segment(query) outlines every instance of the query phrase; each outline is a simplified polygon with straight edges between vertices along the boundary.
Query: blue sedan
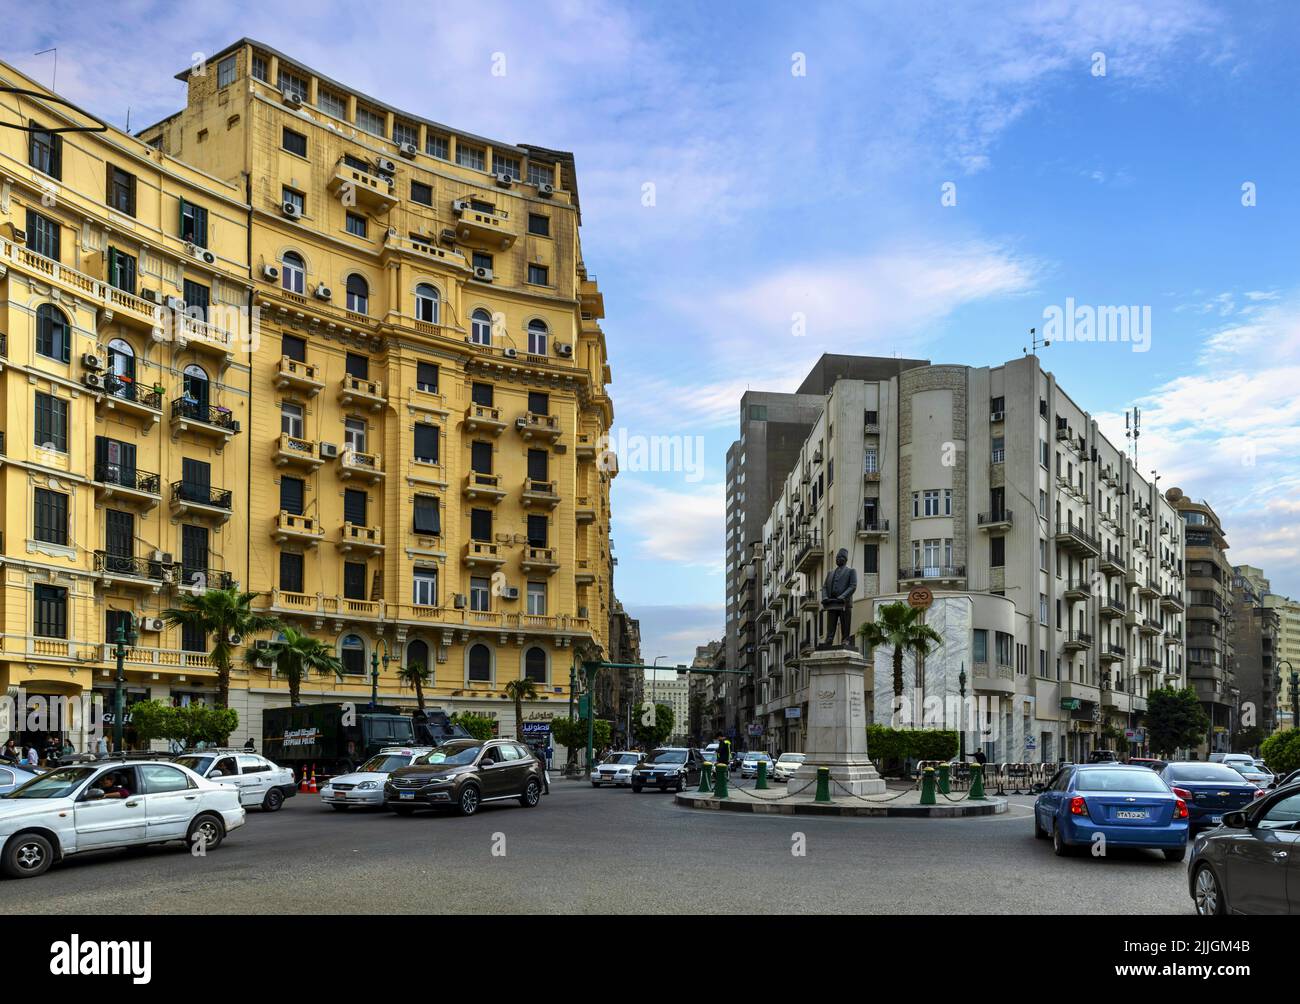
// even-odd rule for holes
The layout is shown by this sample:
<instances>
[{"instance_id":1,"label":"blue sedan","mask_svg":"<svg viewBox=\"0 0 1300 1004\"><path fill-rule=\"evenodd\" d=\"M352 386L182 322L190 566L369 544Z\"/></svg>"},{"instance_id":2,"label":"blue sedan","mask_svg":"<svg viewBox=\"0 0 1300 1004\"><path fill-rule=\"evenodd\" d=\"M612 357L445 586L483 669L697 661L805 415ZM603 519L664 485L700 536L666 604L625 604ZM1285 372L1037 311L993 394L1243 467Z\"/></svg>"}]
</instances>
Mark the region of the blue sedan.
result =
<instances>
[{"instance_id":1,"label":"blue sedan","mask_svg":"<svg viewBox=\"0 0 1300 1004\"><path fill-rule=\"evenodd\" d=\"M0 795L5 795L43 772L40 768L33 769L26 765L21 765L5 761L0 763Z\"/></svg>"},{"instance_id":2,"label":"blue sedan","mask_svg":"<svg viewBox=\"0 0 1300 1004\"><path fill-rule=\"evenodd\" d=\"M1035 802L1035 837L1052 840L1055 853L1064 857L1078 847L1092 845L1100 834L1108 846L1160 849L1170 861L1182 861L1187 849L1189 812L1186 802L1172 791L1167 783L1149 768L1114 764L1090 764L1065 766L1041 790Z\"/></svg>"},{"instance_id":3,"label":"blue sedan","mask_svg":"<svg viewBox=\"0 0 1300 1004\"><path fill-rule=\"evenodd\" d=\"M1186 803L1189 811L1189 830L1192 837L1200 830L1220 825L1225 813L1245 808L1266 794L1265 790L1250 782L1232 767L1212 762L1191 761L1187 762L1172 762L1161 772L1161 776Z\"/></svg>"}]
</instances>

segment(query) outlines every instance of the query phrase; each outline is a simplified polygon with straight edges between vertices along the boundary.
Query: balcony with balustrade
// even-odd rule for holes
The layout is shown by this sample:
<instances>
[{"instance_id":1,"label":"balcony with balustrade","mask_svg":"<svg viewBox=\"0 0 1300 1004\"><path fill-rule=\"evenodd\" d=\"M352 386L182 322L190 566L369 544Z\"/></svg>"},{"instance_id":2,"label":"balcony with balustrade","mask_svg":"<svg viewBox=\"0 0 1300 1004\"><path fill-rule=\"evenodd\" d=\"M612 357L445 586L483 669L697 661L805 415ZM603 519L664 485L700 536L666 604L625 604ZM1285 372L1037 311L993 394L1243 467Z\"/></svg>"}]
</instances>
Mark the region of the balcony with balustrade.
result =
<instances>
[{"instance_id":1,"label":"balcony with balustrade","mask_svg":"<svg viewBox=\"0 0 1300 1004\"><path fill-rule=\"evenodd\" d=\"M555 548L528 545L524 547L520 557L520 570L524 575L539 573L549 575L553 574L560 568Z\"/></svg>"},{"instance_id":2,"label":"balcony with balustrade","mask_svg":"<svg viewBox=\"0 0 1300 1004\"><path fill-rule=\"evenodd\" d=\"M324 530L319 520L313 517L281 510L274 519L271 535L277 543L294 542L313 547L320 543L324 536Z\"/></svg>"},{"instance_id":3,"label":"balcony with balustrade","mask_svg":"<svg viewBox=\"0 0 1300 1004\"><path fill-rule=\"evenodd\" d=\"M1083 559L1099 557L1101 552L1100 543L1097 538L1089 534L1080 526L1070 523L1057 523L1055 539L1057 546L1075 556Z\"/></svg>"},{"instance_id":4,"label":"balcony with balustrade","mask_svg":"<svg viewBox=\"0 0 1300 1004\"><path fill-rule=\"evenodd\" d=\"M520 496L520 502L524 508L537 508L554 509L560 502L557 482L526 479L523 484Z\"/></svg>"},{"instance_id":5,"label":"balcony with balustrade","mask_svg":"<svg viewBox=\"0 0 1300 1004\"><path fill-rule=\"evenodd\" d=\"M562 428L558 417L529 411L520 416L516 420L516 428L522 438L527 441L553 442L561 436Z\"/></svg>"},{"instance_id":6,"label":"balcony with balustrade","mask_svg":"<svg viewBox=\"0 0 1300 1004\"><path fill-rule=\"evenodd\" d=\"M382 528L366 526L345 521L340 530L340 534L337 544L340 553L348 554L354 551L363 554L372 554L381 553L385 550Z\"/></svg>"},{"instance_id":7,"label":"balcony with balustrade","mask_svg":"<svg viewBox=\"0 0 1300 1004\"><path fill-rule=\"evenodd\" d=\"M172 401L171 416L172 438L176 439L182 434L190 434L216 443L218 450L242 430L229 408L204 404L185 398Z\"/></svg>"},{"instance_id":8,"label":"balcony with balustrade","mask_svg":"<svg viewBox=\"0 0 1300 1004\"><path fill-rule=\"evenodd\" d=\"M94 555L94 568L102 584L142 590L154 593L160 592L163 586L171 582L174 575L171 565L149 559L116 554L103 550L95 550Z\"/></svg>"},{"instance_id":9,"label":"balcony with balustrade","mask_svg":"<svg viewBox=\"0 0 1300 1004\"><path fill-rule=\"evenodd\" d=\"M174 515L180 518L198 518L222 524L230 520L233 509L233 494L231 490L213 487L205 484L182 481L172 482L171 501L171 508Z\"/></svg>"},{"instance_id":10,"label":"balcony with balustrade","mask_svg":"<svg viewBox=\"0 0 1300 1004\"><path fill-rule=\"evenodd\" d=\"M318 469L324 462L319 453L319 447L316 441L293 436L287 433L281 433L274 442L275 446L274 462L277 467L290 467L311 472Z\"/></svg>"},{"instance_id":11,"label":"balcony with balustrade","mask_svg":"<svg viewBox=\"0 0 1300 1004\"><path fill-rule=\"evenodd\" d=\"M313 397L326 387L319 365L294 359L286 355L282 356L275 377L275 386L280 390L293 390Z\"/></svg>"},{"instance_id":12,"label":"balcony with balustrade","mask_svg":"<svg viewBox=\"0 0 1300 1004\"><path fill-rule=\"evenodd\" d=\"M462 556L463 564L472 569L481 569L494 570L504 565L506 560L505 552L498 544L485 541L472 540L465 544Z\"/></svg>"},{"instance_id":13,"label":"balcony with balustrade","mask_svg":"<svg viewBox=\"0 0 1300 1004\"><path fill-rule=\"evenodd\" d=\"M345 481L354 479L372 484L383 480L385 476L382 464L382 455L375 453L365 453L349 448L339 451L337 470L338 477Z\"/></svg>"},{"instance_id":14,"label":"balcony with balustrade","mask_svg":"<svg viewBox=\"0 0 1300 1004\"><path fill-rule=\"evenodd\" d=\"M163 388L159 385L148 385L109 373L104 375L104 392L95 396L96 412L102 415L107 412L133 417L141 421L142 431L149 433L155 424L161 420L163 407Z\"/></svg>"},{"instance_id":15,"label":"balcony with balustrade","mask_svg":"<svg viewBox=\"0 0 1300 1004\"><path fill-rule=\"evenodd\" d=\"M160 504L162 499L162 482L159 474L138 469L125 467L119 464L97 463L94 469L94 485L97 502L109 503L113 506L125 505L146 512L150 511Z\"/></svg>"},{"instance_id":16,"label":"balcony with balustrade","mask_svg":"<svg viewBox=\"0 0 1300 1004\"><path fill-rule=\"evenodd\" d=\"M463 490L464 495L469 501L497 504L508 494L501 484L501 475L494 473L471 471L466 475Z\"/></svg>"},{"instance_id":17,"label":"balcony with balustrade","mask_svg":"<svg viewBox=\"0 0 1300 1004\"><path fill-rule=\"evenodd\" d=\"M338 400L341 405L348 408L362 407L376 412L382 409L387 403L382 382L363 378L348 374L342 378L338 393Z\"/></svg>"},{"instance_id":18,"label":"balcony with balustrade","mask_svg":"<svg viewBox=\"0 0 1300 1004\"><path fill-rule=\"evenodd\" d=\"M483 432L493 435L499 435L506 427L506 422L502 416L500 409L492 406L477 404L470 404L464 413L463 428L465 432Z\"/></svg>"}]
</instances>

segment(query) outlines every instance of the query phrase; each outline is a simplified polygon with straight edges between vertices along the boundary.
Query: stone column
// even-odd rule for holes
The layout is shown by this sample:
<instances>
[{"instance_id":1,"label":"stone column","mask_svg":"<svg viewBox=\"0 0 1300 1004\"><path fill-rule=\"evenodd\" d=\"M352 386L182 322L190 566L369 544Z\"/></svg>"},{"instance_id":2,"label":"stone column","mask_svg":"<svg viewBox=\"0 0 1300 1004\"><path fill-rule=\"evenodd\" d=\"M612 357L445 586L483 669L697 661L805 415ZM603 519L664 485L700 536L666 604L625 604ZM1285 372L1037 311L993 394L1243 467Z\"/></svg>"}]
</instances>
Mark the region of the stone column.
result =
<instances>
[{"instance_id":1,"label":"stone column","mask_svg":"<svg viewBox=\"0 0 1300 1004\"><path fill-rule=\"evenodd\" d=\"M864 684L866 662L853 650L836 649L816 652L800 661L808 672L808 716L804 763L788 783L789 794L801 793L810 799L815 792L817 769L823 766L830 767L831 798L884 793L885 784L868 757Z\"/></svg>"}]
</instances>

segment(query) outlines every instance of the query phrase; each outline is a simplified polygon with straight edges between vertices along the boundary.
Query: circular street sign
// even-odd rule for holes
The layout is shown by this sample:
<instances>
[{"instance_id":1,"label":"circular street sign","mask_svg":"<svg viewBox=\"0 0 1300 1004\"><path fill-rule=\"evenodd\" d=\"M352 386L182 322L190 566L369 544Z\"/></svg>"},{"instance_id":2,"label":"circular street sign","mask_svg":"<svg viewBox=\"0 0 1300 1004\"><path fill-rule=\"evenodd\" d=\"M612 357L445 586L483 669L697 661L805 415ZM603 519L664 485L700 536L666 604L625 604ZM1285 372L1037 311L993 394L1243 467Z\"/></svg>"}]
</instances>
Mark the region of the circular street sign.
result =
<instances>
[{"instance_id":1,"label":"circular street sign","mask_svg":"<svg viewBox=\"0 0 1300 1004\"><path fill-rule=\"evenodd\" d=\"M925 587L916 587L911 590L907 597L907 602L911 607L919 609L928 609L931 605L933 601L933 594L929 588Z\"/></svg>"}]
</instances>

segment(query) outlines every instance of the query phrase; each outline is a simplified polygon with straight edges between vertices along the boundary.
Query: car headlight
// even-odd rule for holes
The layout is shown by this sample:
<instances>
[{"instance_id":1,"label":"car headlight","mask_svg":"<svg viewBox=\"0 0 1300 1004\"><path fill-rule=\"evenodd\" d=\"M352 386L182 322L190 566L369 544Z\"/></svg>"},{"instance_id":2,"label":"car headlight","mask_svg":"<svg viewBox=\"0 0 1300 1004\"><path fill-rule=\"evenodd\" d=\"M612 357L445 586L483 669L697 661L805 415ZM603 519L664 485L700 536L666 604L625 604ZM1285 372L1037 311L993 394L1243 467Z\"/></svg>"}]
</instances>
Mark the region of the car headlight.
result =
<instances>
[{"instance_id":1,"label":"car headlight","mask_svg":"<svg viewBox=\"0 0 1300 1004\"><path fill-rule=\"evenodd\" d=\"M626 774L630 773L630 768L624 768L617 771L618 774Z\"/></svg>"},{"instance_id":2,"label":"car headlight","mask_svg":"<svg viewBox=\"0 0 1300 1004\"><path fill-rule=\"evenodd\" d=\"M373 790L378 787L378 783L374 781L364 781L356 786L357 790Z\"/></svg>"}]
</instances>

